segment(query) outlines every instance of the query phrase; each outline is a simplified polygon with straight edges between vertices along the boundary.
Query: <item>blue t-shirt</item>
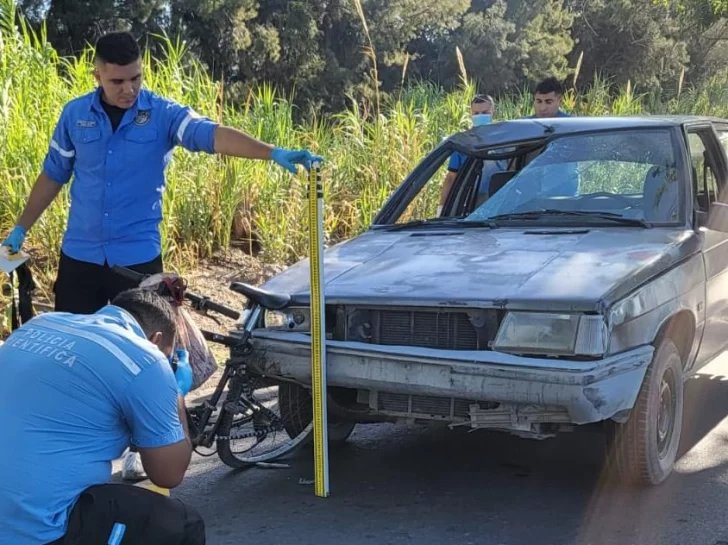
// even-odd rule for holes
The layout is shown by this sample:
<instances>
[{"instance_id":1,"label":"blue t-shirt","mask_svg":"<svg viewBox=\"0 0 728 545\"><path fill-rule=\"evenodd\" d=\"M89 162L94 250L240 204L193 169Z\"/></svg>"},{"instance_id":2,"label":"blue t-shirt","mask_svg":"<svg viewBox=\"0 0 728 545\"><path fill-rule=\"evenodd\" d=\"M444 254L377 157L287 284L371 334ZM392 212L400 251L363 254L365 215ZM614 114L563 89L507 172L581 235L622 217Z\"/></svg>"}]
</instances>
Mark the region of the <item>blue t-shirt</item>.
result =
<instances>
[{"instance_id":1,"label":"blue t-shirt","mask_svg":"<svg viewBox=\"0 0 728 545\"><path fill-rule=\"evenodd\" d=\"M90 486L107 483L111 475L112 461L119 458L130 444L143 448L163 447L184 440L184 431L179 419L177 406L178 392L173 372L167 358L148 340L134 318L121 308L109 305L92 315L49 313L39 315L14 332L0 348L0 419L3 423L3 447L0 451L0 545L38 545L54 541L65 534L69 513L82 492Z\"/></svg>"}]
</instances>

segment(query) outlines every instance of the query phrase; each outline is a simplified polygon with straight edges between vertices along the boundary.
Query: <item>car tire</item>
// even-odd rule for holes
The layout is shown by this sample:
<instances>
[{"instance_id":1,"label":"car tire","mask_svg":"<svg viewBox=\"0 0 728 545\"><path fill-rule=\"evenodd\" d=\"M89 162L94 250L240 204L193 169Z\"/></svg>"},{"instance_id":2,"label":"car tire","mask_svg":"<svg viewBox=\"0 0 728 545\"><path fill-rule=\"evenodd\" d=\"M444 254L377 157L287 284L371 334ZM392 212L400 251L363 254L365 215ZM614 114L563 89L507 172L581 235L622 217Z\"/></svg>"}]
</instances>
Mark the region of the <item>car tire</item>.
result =
<instances>
[{"instance_id":1,"label":"car tire","mask_svg":"<svg viewBox=\"0 0 728 545\"><path fill-rule=\"evenodd\" d=\"M281 414L285 423L284 427L290 437L295 437L303 431L313 419L312 397L309 390L297 384L287 382L279 384L279 403ZM349 438L356 426L356 422L343 421L329 414L328 419L328 443L343 443Z\"/></svg>"},{"instance_id":2,"label":"car tire","mask_svg":"<svg viewBox=\"0 0 728 545\"><path fill-rule=\"evenodd\" d=\"M682 358L674 342L666 337L658 344L652 361L646 372L637 400L626 423L622 424L609 421L607 427L608 449L608 459L619 480L625 483L646 486L658 485L667 479L672 472L680 441L683 416L684 390Z\"/></svg>"}]
</instances>

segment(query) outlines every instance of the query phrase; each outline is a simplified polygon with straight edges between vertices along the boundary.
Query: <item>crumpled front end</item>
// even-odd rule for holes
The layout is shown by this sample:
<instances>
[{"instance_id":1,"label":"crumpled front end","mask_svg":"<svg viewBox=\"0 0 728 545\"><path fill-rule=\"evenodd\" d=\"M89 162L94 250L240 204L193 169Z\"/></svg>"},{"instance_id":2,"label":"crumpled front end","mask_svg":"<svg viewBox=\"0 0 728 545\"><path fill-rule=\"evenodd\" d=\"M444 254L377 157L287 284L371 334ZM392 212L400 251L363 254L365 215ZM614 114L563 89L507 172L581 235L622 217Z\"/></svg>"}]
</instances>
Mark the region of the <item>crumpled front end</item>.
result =
<instances>
[{"instance_id":1,"label":"crumpled front end","mask_svg":"<svg viewBox=\"0 0 728 545\"><path fill-rule=\"evenodd\" d=\"M367 403L374 413L414 419L430 416L456 424L526 431L530 423L587 424L614 418L619 419L634 406L647 368L652 358L654 348L648 345L601 359L579 361L551 358L530 358L486 350L465 350L375 345L359 342L329 340L327 344L327 385L358 390L358 401ZM311 382L310 337L304 333L292 333L259 329L254 332L254 352L249 366L258 372L307 385Z\"/></svg>"}]
</instances>

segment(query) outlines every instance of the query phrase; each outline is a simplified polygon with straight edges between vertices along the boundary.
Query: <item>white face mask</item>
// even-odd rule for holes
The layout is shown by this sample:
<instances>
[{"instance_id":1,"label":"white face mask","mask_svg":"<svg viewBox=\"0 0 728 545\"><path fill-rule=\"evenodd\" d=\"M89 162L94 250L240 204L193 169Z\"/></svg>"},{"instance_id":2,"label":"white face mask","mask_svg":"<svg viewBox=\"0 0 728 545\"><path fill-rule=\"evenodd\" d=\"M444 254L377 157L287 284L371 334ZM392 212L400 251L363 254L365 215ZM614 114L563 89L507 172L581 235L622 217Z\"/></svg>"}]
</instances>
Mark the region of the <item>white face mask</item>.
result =
<instances>
[{"instance_id":1,"label":"white face mask","mask_svg":"<svg viewBox=\"0 0 728 545\"><path fill-rule=\"evenodd\" d=\"M477 114L472 117L472 122L474 127L490 124L492 120L492 115L488 113L484 113L482 114Z\"/></svg>"}]
</instances>

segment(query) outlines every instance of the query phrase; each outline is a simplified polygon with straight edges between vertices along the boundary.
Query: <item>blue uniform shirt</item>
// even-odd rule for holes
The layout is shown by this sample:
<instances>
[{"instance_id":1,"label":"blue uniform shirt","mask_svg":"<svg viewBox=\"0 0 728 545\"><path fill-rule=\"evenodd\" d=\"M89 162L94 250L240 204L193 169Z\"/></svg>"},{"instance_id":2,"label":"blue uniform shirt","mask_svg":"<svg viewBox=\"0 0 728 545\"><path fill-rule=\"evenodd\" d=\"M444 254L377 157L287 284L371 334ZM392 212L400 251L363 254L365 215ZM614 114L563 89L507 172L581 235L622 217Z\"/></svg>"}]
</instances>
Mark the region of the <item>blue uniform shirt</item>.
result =
<instances>
[{"instance_id":1,"label":"blue uniform shirt","mask_svg":"<svg viewBox=\"0 0 728 545\"><path fill-rule=\"evenodd\" d=\"M555 116L553 117L571 117L571 115L567 113L562 111L563 110L558 110ZM534 114L528 117L532 119L538 117Z\"/></svg>"},{"instance_id":2,"label":"blue uniform shirt","mask_svg":"<svg viewBox=\"0 0 728 545\"><path fill-rule=\"evenodd\" d=\"M198 115L191 109L142 89L135 103L125 114L117 130L113 133L110 121L101 104L101 89L97 90L66 103L54 132L43 166L44 172L57 183L65 184L74 176L71 188L71 205L67 227L61 250L71 258L92 263L127 266L146 262L156 258L162 252L159 225L162 219L162 199L165 188L164 174L175 146L179 145L191 151L214 152L214 134L217 123Z\"/></svg>"},{"instance_id":3,"label":"blue uniform shirt","mask_svg":"<svg viewBox=\"0 0 728 545\"><path fill-rule=\"evenodd\" d=\"M38 545L54 541L65 534L69 513L81 492L90 486L107 483L110 479L112 462L131 444L144 448L162 447L184 440L184 432L178 416L176 380L168 360L145 336L137 322L121 308L109 305L92 315L53 313L39 315L14 332L0 348L0 418L3 423L3 447L0 451L0 545Z\"/></svg>"}]
</instances>

